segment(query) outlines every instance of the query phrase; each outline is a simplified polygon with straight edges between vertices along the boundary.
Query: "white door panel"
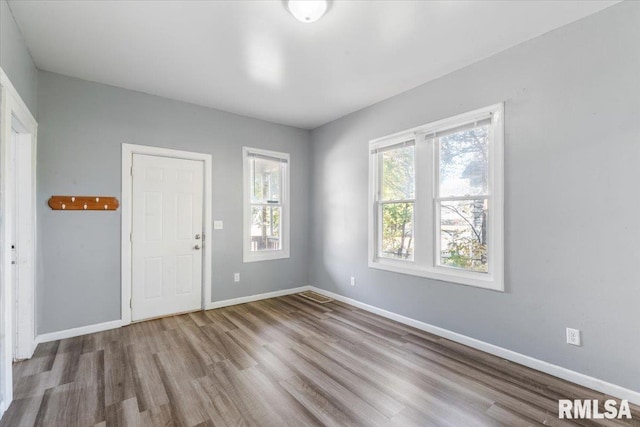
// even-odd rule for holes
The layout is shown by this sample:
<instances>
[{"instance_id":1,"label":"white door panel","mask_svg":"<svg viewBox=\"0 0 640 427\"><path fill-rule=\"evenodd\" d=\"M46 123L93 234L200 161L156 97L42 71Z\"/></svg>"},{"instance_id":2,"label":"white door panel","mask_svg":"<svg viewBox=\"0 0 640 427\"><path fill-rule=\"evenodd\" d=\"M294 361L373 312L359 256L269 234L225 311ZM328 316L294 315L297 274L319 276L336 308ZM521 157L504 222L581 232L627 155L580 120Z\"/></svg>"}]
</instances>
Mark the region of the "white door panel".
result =
<instances>
[{"instance_id":1,"label":"white door panel","mask_svg":"<svg viewBox=\"0 0 640 427\"><path fill-rule=\"evenodd\" d=\"M133 154L132 220L132 317L134 321L198 309L201 305L202 281L202 248L203 210L203 161Z\"/></svg>"}]
</instances>

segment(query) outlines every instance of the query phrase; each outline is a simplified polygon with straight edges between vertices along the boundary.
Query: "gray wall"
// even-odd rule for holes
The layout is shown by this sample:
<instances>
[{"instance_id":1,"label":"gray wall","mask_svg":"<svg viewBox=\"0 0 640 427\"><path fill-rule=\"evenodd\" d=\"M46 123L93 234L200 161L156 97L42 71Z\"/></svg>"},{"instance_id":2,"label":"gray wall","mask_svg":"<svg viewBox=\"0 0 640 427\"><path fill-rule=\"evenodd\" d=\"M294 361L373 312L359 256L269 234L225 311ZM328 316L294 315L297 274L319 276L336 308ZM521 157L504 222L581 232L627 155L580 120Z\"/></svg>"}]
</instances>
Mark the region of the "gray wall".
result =
<instances>
[{"instance_id":1,"label":"gray wall","mask_svg":"<svg viewBox=\"0 0 640 427\"><path fill-rule=\"evenodd\" d=\"M40 268L37 289L38 334L120 319L120 212L66 212L50 210L46 204L50 195L121 195L121 146L123 142L208 153L213 155L213 218L224 220L224 230L213 231L213 271L212 300L217 301L309 284L308 229L310 147L308 131L262 121L46 72L40 72L38 94L38 207ZM243 145L291 153L291 259L242 264L242 149ZM241 272L241 283L233 283L233 272Z\"/></svg>"},{"instance_id":2,"label":"gray wall","mask_svg":"<svg viewBox=\"0 0 640 427\"><path fill-rule=\"evenodd\" d=\"M636 390L640 390L640 337L638 333L640 290L640 190L640 2L625 2L312 131L312 285ZM506 103L505 181L506 185L506 293L496 292L367 268L367 172L368 140L502 101ZM565 326L583 330L583 347L575 347L565 344ZM349 275L356 275L358 286L349 286Z\"/></svg>"},{"instance_id":3,"label":"gray wall","mask_svg":"<svg viewBox=\"0 0 640 427\"><path fill-rule=\"evenodd\" d=\"M16 24L6 0L0 0L0 65L11 81L23 100L34 116L36 115L36 103L37 93L38 71L36 68L22 36Z\"/></svg>"}]
</instances>

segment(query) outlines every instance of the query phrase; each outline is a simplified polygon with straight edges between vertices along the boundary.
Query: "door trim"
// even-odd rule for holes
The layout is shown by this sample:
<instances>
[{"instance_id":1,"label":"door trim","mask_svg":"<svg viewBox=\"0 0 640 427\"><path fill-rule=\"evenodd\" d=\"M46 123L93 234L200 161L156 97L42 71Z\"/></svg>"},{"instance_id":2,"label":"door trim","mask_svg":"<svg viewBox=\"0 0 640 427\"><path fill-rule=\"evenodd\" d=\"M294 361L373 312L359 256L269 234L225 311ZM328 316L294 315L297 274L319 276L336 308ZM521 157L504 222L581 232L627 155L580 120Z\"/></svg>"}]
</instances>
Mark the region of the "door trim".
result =
<instances>
[{"instance_id":1,"label":"door trim","mask_svg":"<svg viewBox=\"0 0 640 427\"><path fill-rule=\"evenodd\" d=\"M36 239L36 174L37 122L4 71L0 68L0 209L3 220L0 227L0 296L2 318L0 335L3 339L2 346L4 363L0 367L0 386L2 390L2 401L0 401L0 417L10 404L13 396L12 363L14 355L23 358L31 357L36 345L35 293ZM31 173L32 185L29 189L33 211L30 213L32 245L30 249L31 269L28 274L32 281L21 288L19 295L14 295L14 283L9 283L11 264L11 252L8 246L7 236L13 235L11 227L17 226L7 218L12 215L15 208L8 199L8 187L11 183L7 175L9 163L8 152L11 136L11 129L16 125L20 128L19 143L31 143ZM17 314L19 316L15 331L13 326ZM14 338L19 339L14 343ZM14 330L18 336L14 336Z\"/></svg>"},{"instance_id":2,"label":"door trim","mask_svg":"<svg viewBox=\"0 0 640 427\"><path fill-rule=\"evenodd\" d=\"M203 271L201 308L205 310L211 302L212 266L212 167L212 156L208 154L124 143L122 143L122 178L121 211L121 316L122 325L130 324L132 315L131 303L132 279L132 244L131 240L132 224L132 172L133 155L138 154L181 159L203 161L204 165L203 184L204 194L203 205Z\"/></svg>"}]
</instances>

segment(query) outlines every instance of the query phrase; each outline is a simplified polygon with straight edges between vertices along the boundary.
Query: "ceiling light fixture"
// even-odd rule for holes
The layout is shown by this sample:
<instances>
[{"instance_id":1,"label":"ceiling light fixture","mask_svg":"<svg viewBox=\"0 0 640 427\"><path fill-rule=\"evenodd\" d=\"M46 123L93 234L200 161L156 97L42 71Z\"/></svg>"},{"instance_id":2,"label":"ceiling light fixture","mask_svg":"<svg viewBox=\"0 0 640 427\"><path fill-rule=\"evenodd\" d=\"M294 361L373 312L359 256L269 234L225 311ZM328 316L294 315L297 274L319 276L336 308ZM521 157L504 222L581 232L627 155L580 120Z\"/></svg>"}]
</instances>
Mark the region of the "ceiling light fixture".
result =
<instances>
[{"instance_id":1,"label":"ceiling light fixture","mask_svg":"<svg viewBox=\"0 0 640 427\"><path fill-rule=\"evenodd\" d=\"M327 9L327 0L288 0L288 8L295 18L305 23L309 23L314 22L321 18Z\"/></svg>"}]
</instances>

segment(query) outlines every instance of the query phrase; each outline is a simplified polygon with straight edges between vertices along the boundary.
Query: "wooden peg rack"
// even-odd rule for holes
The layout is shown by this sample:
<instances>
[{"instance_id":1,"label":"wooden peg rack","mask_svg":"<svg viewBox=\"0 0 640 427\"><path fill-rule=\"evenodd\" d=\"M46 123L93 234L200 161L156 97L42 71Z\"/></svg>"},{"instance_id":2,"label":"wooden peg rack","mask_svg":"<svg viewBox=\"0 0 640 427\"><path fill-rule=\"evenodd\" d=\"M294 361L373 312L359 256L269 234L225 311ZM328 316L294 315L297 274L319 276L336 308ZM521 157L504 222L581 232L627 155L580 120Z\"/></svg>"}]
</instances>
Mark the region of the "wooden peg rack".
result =
<instances>
[{"instance_id":1,"label":"wooden peg rack","mask_svg":"<svg viewBox=\"0 0 640 427\"><path fill-rule=\"evenodd\" d=\"M54 210L89 210L112 211L117 210L119 203L116 197L92 196L53 196L48 200L48 205Z\"/></svg>"}]
</instances>

